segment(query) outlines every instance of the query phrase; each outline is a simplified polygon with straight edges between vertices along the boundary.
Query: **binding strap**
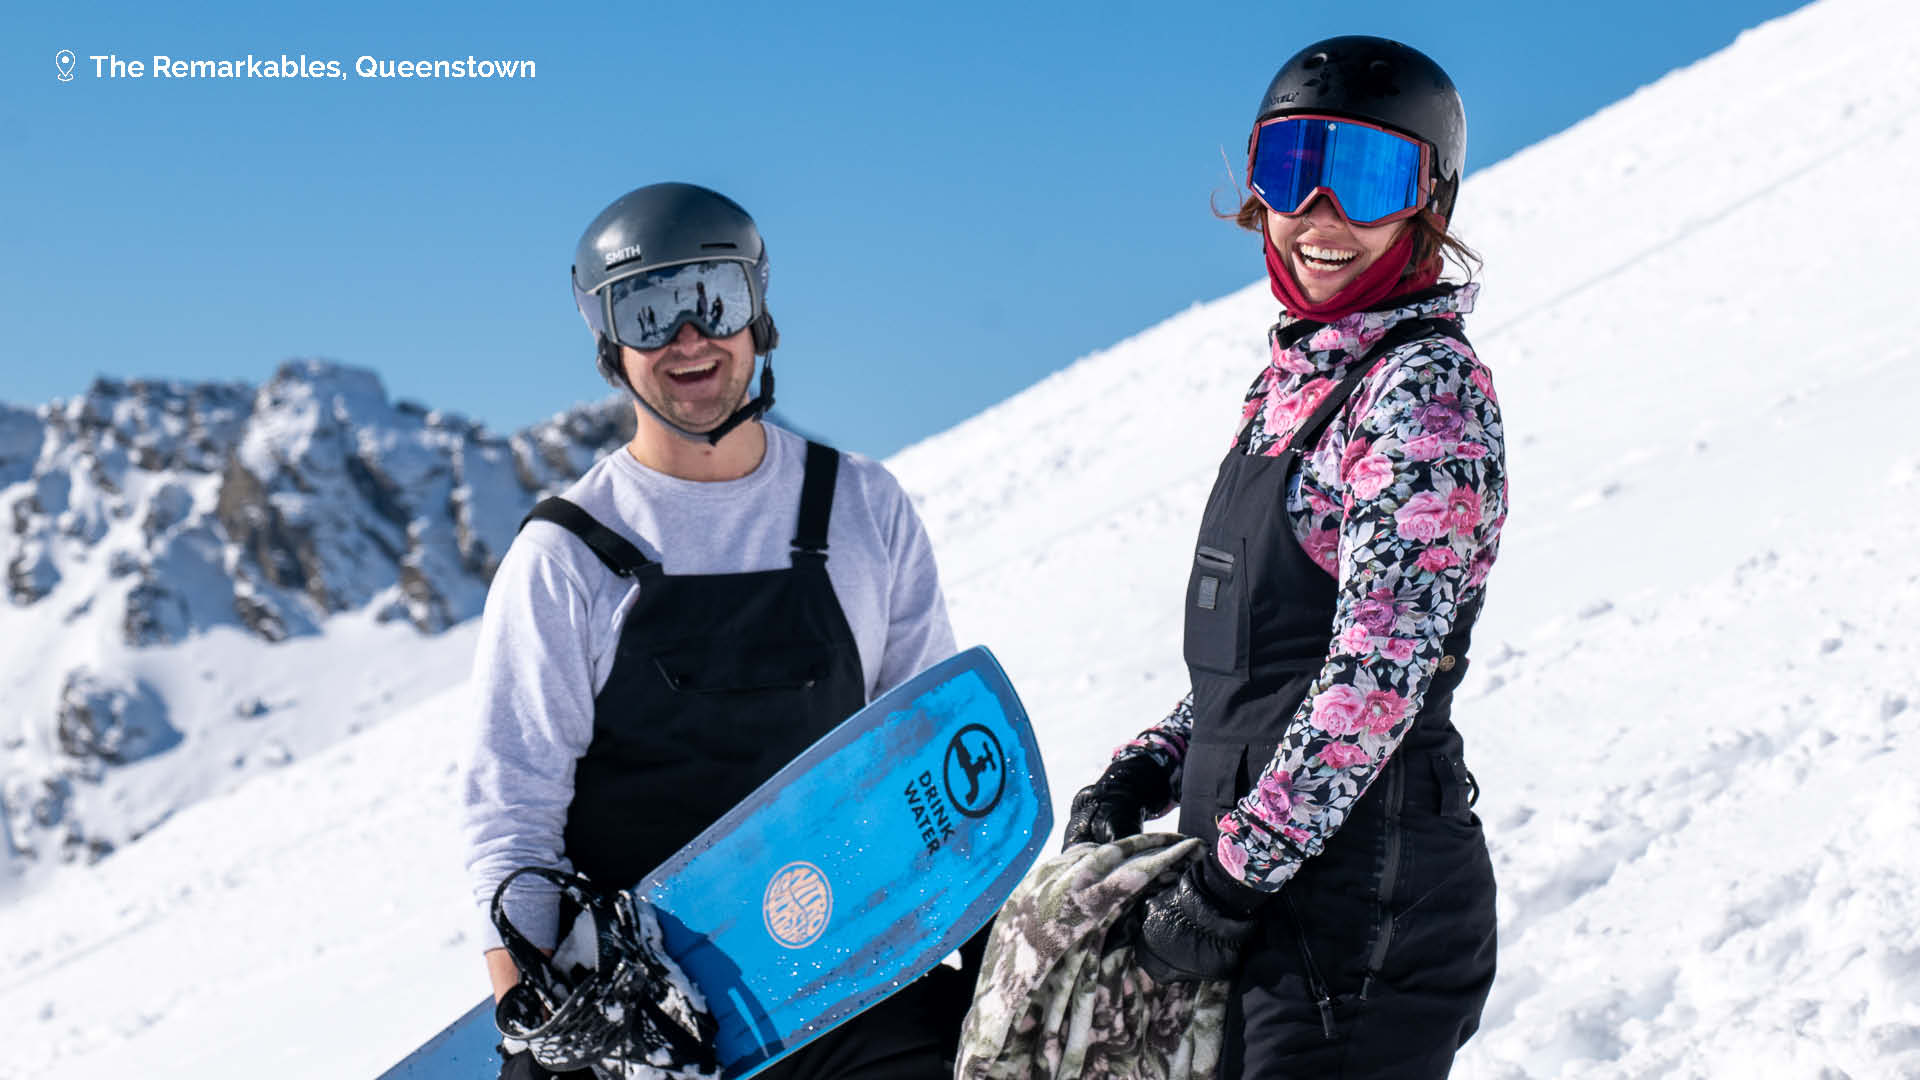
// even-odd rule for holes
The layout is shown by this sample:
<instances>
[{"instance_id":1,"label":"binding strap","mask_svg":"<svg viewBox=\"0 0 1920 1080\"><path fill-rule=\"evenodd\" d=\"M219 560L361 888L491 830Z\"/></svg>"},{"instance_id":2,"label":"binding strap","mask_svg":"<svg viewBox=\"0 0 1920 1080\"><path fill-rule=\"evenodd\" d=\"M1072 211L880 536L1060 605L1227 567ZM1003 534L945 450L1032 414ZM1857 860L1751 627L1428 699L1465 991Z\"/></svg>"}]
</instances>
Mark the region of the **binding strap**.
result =
<instances>
[{"instance_id":1,"label":"binding strap","mask_svg":"<svg viewBox=\"0 0 1920 1080\"><path fill-rule=\"evenodd\" d=\"M505 911L505 897L512 882L524 875L532 875L558 887L562 896L596 918L596 933L612 901L599 893L584 876L538 866L524 866L511 872L497 885L489 906L490 917L508 953L522 976L522 983L538 995L542 1006L551 1011L573 991L545 954L514 926Z\"/></svg>"},{"instance_id":2,"label":"binding strap","mask_svg":"<svg viewBox=\"0 0 1920 1080\"><path fill-rule=\"evenodd\" d=\"M536 1060L547 1069L565 1072L591 1068L597 1077L616 1065L648 1063L662 1067L649 1074L705 1078L719 1075L713 1040L717 1029L709 1010L682 992L685 976L666 954L656 915L647 914L645 927L632 895L623 891L601 891L586 876L538 866L525 866L512 871L496 888L490 906L491 919L522 978L496 1004L495 1023L503 1034L526 1041ZM546 880L589 921L594 937L594 968L562 972L510 922L503 903L509 885L524 874ZM675 1005L678 1017L661 1006L663 1002Z\"/></svg>"},{"instance_id":3,"label":"binding strap","mask_svg":"<svg viewBox=\"0 0 1920 1080\"><path fill-rule=\"evenodd\" d=\"M840 457L836 450L809 440L796 534L792 541L793 557L797 563L802 557L816 557L824 561L828 545L828 531Z\"/></svg>"},{"instance_id":4,"label":"binding strap","mask_svg":"<svg viewBox=\"0 0 1920 1080\"><path fill-rule=\"evenodd\" d=\"M576 504L557 496L542 500L521 520L520 529L533 520L544 520L560 526L575 535L615 574L624 578L634 578L650 570L658 571L658 564L648 559L636 546L598 521Z\"/></svg>"}]
</instances>

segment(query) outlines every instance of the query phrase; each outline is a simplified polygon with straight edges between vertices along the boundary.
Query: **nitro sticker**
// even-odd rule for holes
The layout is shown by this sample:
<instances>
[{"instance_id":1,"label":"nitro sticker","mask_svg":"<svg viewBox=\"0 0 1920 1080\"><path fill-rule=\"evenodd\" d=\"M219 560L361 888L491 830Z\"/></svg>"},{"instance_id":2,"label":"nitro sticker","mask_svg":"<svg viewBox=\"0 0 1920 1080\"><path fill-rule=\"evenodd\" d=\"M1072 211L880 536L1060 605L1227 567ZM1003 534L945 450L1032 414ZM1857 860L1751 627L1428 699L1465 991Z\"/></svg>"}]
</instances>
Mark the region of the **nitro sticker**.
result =
<instances>
[{"instance_id":1,"label":"nitro sticker","mask_svg":"<svg viewBox=\"0 0 1920 1080\"><path fill-rule=\"evenodd\" d=\"M776 873L767 886L763 899L763 911L768 932L781 945L791 948L804 948L818 939L824 931L832 911L832 891L824 874L813 864L801 861L788 864Z\"/></svg>"},{"instance_id":2,"label":"nitro sticker","mask_svg":"<svg viewBox=\"0 0 1920 1080\"><path fill-rule=\"evenodd\" d=\"M946 800L942 796L931 772L927 771L907 783L905 793L908 808L911 813L930 854L937 852L954 831Z\"/></svg>"}]
</instances>

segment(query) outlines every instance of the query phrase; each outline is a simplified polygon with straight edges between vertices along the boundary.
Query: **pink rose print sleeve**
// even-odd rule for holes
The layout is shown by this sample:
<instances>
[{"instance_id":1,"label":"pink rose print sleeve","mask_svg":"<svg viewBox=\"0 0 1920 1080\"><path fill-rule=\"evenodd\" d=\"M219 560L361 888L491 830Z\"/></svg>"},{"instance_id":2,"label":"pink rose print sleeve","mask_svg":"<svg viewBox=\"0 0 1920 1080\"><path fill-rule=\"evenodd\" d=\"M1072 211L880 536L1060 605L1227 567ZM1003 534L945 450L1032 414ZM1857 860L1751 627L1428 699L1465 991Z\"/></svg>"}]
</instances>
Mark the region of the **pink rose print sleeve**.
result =
<instances>
[{"instance_id":1,"label":"pink rose print sleeve","mask_svg":"<svg viewBox=\"0 0 1920 1080\"><path fill-rule=\"evenodd\" d=\"M1296 536L1315 561L1337 576L1338 596L1327 660L1255 789L1220 821L1219 860L1236 877L1258 888L1277 889L1332 836L1377 776L1419 711L1457 614L1480 590L1494 559L1507 508L1502 424L1491 382L1471 351L1450 340L1429 340L1404 347L1379 362L1344 413L1306 458L1288 502Z\"/></svg>"}]
</instances>

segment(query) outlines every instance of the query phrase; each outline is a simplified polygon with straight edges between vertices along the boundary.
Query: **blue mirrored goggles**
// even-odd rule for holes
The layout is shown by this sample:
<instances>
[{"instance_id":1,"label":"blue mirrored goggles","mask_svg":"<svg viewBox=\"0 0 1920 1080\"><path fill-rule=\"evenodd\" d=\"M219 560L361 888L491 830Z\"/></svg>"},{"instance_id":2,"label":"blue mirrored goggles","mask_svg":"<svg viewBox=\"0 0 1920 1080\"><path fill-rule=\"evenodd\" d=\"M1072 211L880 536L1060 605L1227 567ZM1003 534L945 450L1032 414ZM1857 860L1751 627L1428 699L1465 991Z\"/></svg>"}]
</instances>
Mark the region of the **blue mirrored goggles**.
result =
<instances>
[{"instance_id":1,"label":"blue mirrored goggles","mask_svg":"<svg viewBox=\"0 0 1920 1080\"><path fill-rule=\"evenodd\" d=\"M1290 217L1304 212L1314 197L1323 193L1332 199L1337 210L1355 225L1380 225L1413 215L1426 205L1431 190L1429 148L1420 141L1376 126L1339 117L1295 114L1273 118L1257 125L1252 139L1247 173L1251 190L1270 209Z\"/></svg>"},{"instance_id":2,"label":"blue mirrored goggles","mask_svg":"<svg viewBox=\"0 0 1920 1080\"><path fill-rule=\"evenodd\" d=\"M758 313L748 265L736 260L716 260L681 264L648 271L605 284L599 295L587 294L575 286L576 300L591 329L619 343L640 350L656 350L670 343L682 325L691 324L703 335L712 338L728 337L748 328Z\"/></svg>"}]
</instances>

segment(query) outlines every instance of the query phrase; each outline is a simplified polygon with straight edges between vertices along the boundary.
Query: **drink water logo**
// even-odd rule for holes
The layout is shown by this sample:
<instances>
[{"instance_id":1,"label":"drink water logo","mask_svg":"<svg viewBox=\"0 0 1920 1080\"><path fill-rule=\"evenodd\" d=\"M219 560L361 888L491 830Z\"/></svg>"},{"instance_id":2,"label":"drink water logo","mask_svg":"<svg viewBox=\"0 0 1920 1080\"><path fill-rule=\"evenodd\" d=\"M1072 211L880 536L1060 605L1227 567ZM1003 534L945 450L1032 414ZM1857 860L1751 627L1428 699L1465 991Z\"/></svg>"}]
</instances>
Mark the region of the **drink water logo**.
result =
<instances>
[{"instance_id":1,"label":"drink water logo","mask_svg":"<svg viewBox=\"0 0 1920 1080\"><path fill-rule=\"evenodd\" d=\"M947 808L952 799L943 797L931 771L923 771L916 779L908 781L905 789L906 805L929 855L937 853L955 831L952 819Z\"/></svg>"},{"instance_id":2,"label":"drink water logo","mask_svg":"<svg viewBox=\"0 0 1920 1080\"><path fill-rule=\"evenodd\" d=\"M805 948L821 936L831 915L832 895L830 884L819 868L808 862L796 861L780 869L769 882L763 898L763 911L767 930L776 941L789 948Z\"/></svg>"},{"instance_id":3,"label":"drink water logo","mask_svg":"<svg viewBox=\"0 0 1920 1080\"><path fill-rule=\"evenodd\" d=\"M965 727L950 741L946 753L943 778L949 802L964 815L975 818L985 817L997 805L1006 786L1005 758L998 739L983 725L973 724Z\"/></svg>"}]
</instances>

